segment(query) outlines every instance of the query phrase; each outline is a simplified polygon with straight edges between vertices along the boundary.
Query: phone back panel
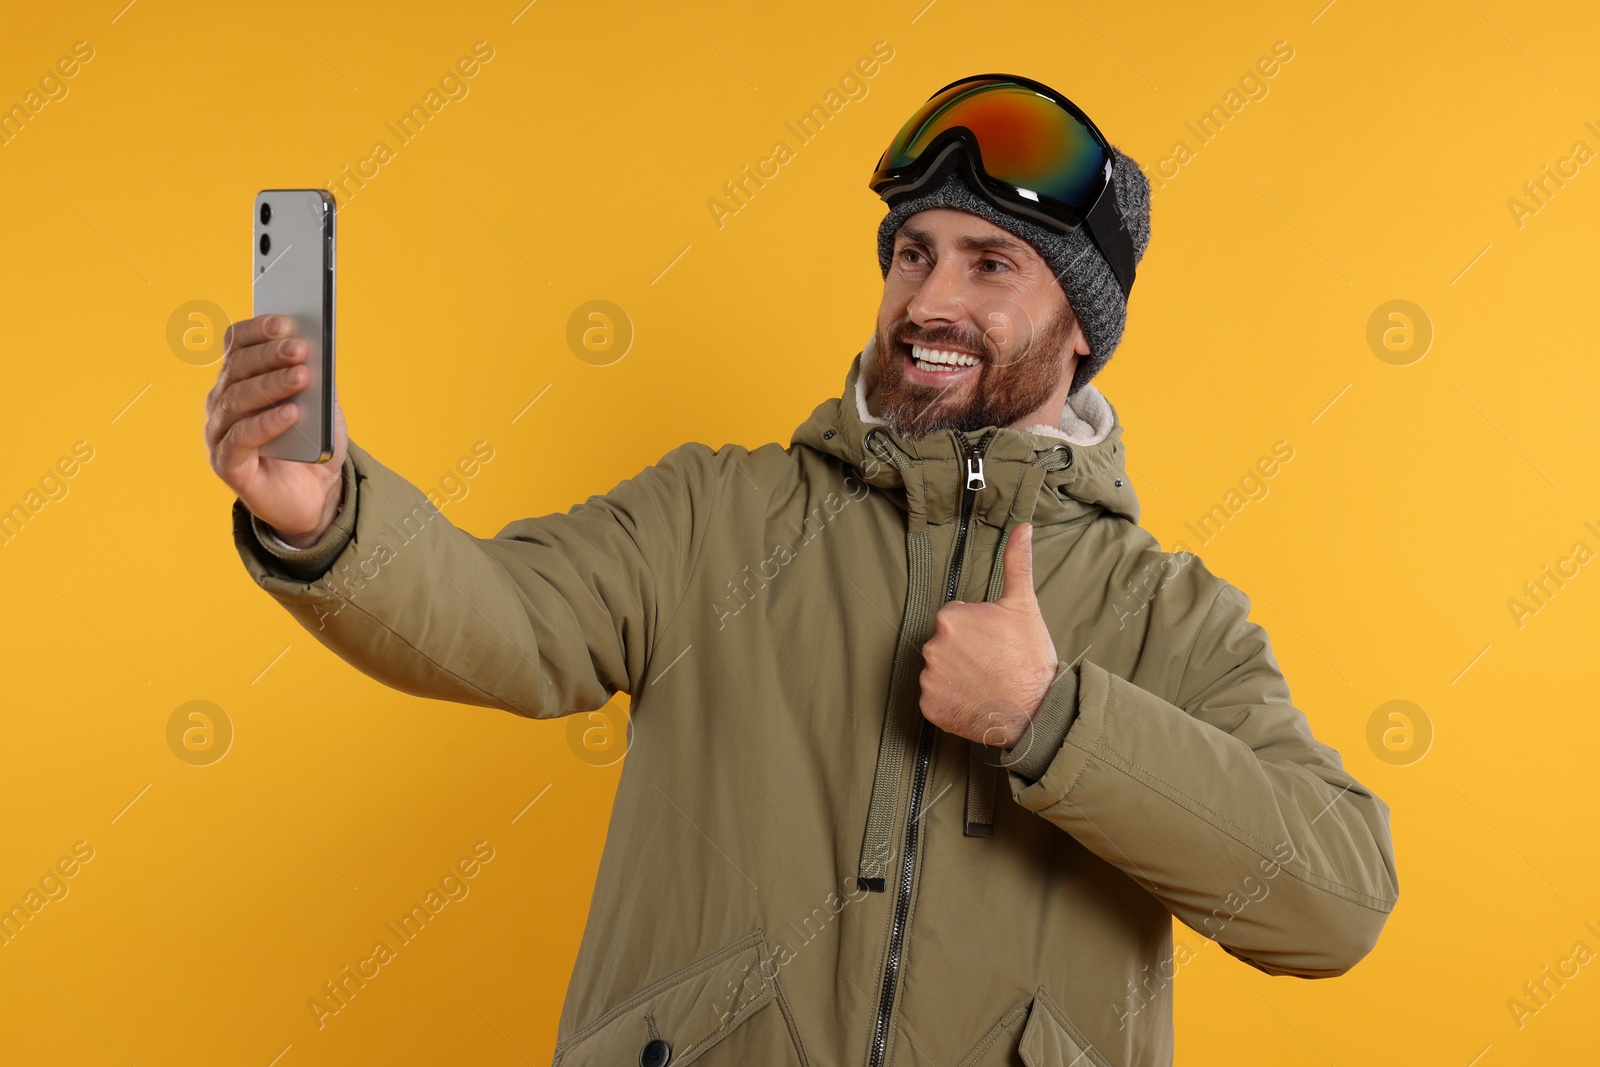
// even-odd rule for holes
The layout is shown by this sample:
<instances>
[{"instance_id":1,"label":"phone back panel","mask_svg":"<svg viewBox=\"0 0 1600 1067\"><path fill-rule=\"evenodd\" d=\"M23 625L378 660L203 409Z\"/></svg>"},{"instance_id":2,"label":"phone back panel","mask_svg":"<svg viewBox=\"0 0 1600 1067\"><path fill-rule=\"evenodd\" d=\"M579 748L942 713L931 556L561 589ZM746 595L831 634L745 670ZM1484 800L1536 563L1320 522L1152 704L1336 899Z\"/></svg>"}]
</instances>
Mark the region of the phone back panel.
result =
<instances>
[{"instance_id":1,"label":"phone back panel","mask_svg":"<svg viewBox=\"0 0 1600 1067\"><path fill-rule=\"evenodd\" d=\"M328 460L333 452L335 201L324 189L264 190L257 195L254 215L253 314L285 313L293 320L291 335L304 339L308 345L309 384L293 397L272 404L298 403L300 415L290 427L262 447L262 456L313 462ZM262 203L269 205L268 221L262 222ZM262 246L263 235L268 240L265 252Z\"/></svg>"}]
</instances>

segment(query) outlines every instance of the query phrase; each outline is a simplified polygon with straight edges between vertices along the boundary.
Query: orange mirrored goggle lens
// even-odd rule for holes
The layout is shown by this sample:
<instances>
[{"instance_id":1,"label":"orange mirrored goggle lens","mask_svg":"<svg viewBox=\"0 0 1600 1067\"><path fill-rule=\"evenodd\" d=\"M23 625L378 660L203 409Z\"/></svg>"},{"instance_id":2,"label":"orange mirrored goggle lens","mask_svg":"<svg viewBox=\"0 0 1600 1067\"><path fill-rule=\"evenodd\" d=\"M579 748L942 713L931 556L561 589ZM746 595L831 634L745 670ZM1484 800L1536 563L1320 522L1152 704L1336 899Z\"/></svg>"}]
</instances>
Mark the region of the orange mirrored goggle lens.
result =
<instances>
[{"instance_id":1,"label":"orange mirrored goggle lens","mask_svg":"<svg viewBox=\"0 0 1600 1067\"><path fill-rule=\"evenodd\" d=\"M880 170L900 168L913 164L940 135L958 126L968 128L978 141L983 170L994 179L1040 194L1081 212L1087 210L1099 190L1107 159L1106 151L1088 128L1067 110L1026 86L999 80L956 85L933 97L905 124L885 153Z\"/></svg>"}]
</instances>

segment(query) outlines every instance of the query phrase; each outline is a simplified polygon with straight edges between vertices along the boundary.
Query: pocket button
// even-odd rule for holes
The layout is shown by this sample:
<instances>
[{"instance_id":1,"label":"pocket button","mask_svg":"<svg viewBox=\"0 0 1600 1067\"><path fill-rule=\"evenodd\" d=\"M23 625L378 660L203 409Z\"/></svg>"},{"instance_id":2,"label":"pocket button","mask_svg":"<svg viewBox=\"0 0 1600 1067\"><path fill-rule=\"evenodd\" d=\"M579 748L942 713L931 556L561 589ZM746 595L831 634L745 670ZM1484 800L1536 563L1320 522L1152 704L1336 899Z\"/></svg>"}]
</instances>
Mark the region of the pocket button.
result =
<instances>
[{"instance_id":1,"label":"pocket button","mask_svg":"<svg viewBox=\"0 0 1600 1067\"><path fill-rule=\"evenodd\" d=\"M671 1047L664 1039L656 1038L647 1042L642 1048L639 1059L640 1067L666 1067L670 1059L671 1053Z\"/></svg>"}]
</instances>

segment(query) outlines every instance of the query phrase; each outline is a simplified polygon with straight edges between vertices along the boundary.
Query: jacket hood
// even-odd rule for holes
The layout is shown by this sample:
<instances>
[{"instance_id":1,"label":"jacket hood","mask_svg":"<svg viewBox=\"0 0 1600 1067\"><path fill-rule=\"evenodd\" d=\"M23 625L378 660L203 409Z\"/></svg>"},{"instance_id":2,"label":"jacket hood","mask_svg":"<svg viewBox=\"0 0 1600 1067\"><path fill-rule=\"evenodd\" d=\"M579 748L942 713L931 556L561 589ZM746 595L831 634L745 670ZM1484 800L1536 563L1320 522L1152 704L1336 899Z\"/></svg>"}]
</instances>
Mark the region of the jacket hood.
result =
<instances>
[{"instance_id":1,"label":"jacket hood","mask_svg":"<svg viewBox=\"0 0 1600 1067\"><path fill-rule=\"evenodd\" d=\"M983 459L991 483L1011 484L994 472L1035 464L1045 453L1066 452L1066 464L1059 469L1047 469L1036 502L1026 502L1035 525L1074 521L1097 509L1118 514L1137 524L1140 505L1127 474L1121 424L1114 407L1091 382L1069 396L1058 425L1035 424L1026 428L988 427L964 435L973 443L993 431ZM821 403L795 431L791 442L830 455L859 470L867 483L884 490L907 511L922 512L927 522L935 525L953 516L959 500L960 474L968 459L957 434L945 430L918 437L900 436L868 411L863 370L875 356L876 333L850 363L841 395ZM883 440L891 443L905 458L911 470L949 469L951 476L908 479L900 463L882 461ZM869 436L879 439L875 448L868 445Z\"/></svg>"}]
</instances>

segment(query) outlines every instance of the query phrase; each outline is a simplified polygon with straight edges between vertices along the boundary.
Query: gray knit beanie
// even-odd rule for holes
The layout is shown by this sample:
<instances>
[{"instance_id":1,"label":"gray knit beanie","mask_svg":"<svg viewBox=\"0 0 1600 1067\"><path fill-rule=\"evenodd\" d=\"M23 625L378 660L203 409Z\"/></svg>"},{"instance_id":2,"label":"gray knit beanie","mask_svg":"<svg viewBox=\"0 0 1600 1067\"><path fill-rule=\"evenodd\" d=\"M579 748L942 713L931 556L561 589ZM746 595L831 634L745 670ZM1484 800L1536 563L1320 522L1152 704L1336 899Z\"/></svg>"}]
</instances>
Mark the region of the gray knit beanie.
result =
<instances>
[{"instance_id":1,"label":"gray knit beanie","mask_svg":"<svg viewBox=\"0 0 1600 1067\"><path fill-rule=\"evenodd\" d=\"M1052 268L1086 334L1091 352L1079 360L1069 393L1076 393L1105 366L1120 341L1126 321L1126 300L1108 263L1082 228L1069 234L1057 233L1031 221L1003 211L975 193L959 173L951 174L938 190L899 204L880 222L878 248L881 270L886 279L892 257L896 232L911 215L928 208L949 207L970 212L1029 242ZM1150 238L1149 182L1136 163L1114 146L1113 188L1119 213L1133 240L1136 264L1141 260Z\"/></svg>"}]
</instances>

